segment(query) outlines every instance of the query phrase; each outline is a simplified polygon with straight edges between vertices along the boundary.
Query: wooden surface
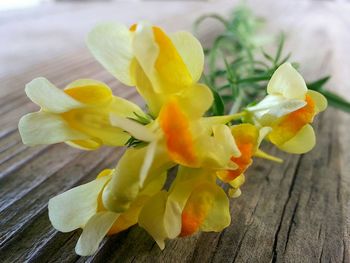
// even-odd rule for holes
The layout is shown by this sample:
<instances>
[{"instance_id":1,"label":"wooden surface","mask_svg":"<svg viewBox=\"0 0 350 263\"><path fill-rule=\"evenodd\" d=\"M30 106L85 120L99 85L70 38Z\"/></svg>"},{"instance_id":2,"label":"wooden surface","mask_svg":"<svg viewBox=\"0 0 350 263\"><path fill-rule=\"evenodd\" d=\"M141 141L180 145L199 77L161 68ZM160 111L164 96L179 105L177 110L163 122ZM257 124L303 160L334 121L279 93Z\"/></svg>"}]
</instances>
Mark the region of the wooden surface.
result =
<instances>
[{"instance_id":1,"label":"wooden surface","mask_svg":"<svg viewBox=\"0 0 350 263\"><path fill-rule=\"evenodd\" d=\"M300 156L283 154L271 148L271 152L285 158L283 165L257 160L248 172L242 196L231 201L232 224L221 233L201 233L191 237L178 239L167 242L165 250L161 252L149 235L142 228L134 227L117 235L105 239L100 249L94 256L85 258L76 256L73 249L81 232L61 233L54 230L48 220L47 203L50 198L73 187L89 181L102 169L116 164L121 152L108 148L93 152L82 152L62 144L29 148L22 144L17 129L18 120L23 114L38 109L24 94L24 85L36 76L45 76L58 86L62 87L74 79L88 77L104 81L113 88L115 94L133 100L142 106L142 102L133 89L124 88L96 62L83 45L84 34L98 21L114 19L129 24L140 19L149 19L171 30L185 29L190 30L193 20L200 14L210 11L225 13L235 3L220 1L205 3L180 1L169 3L152 2L142 3L120 3L81 5L64 4L56 6L49 5L32 9L0 14L0 34L3 38L0 55L0 262L235 262L350 262L350 154L348 150L350 143L350 116L332 109L319 116L315 124L318 141L316 148L312 152ZM249 1L255 12L268 18L268 33L283 29L289 33L288 47L302 64L303 73L311 80L323 72L331 73L334 77L329 88L349 94L349 52L350 41L348 31L350 27L349 4L310 2L295 3L263 1ZM207 44L219 28L213 24L209 24L201 34L201 39Z\"/></svg>"}]
</instances>

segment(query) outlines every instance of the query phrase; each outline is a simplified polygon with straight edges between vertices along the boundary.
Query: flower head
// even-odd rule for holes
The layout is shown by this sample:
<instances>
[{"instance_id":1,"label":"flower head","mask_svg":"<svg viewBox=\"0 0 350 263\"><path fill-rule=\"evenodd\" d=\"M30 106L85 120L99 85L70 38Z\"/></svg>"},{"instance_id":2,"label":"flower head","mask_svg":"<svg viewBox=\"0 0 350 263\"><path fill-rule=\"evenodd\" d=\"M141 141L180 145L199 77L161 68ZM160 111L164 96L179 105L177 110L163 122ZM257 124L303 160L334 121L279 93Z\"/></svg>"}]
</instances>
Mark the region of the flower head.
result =
<instances>
[{"instance_id":1,"label":"flower head","mask_svg":"<svg viewBox=\"0 0 350 263\"><path fill-rule=\"evenodd\" d=\"M138 216L142 208L149 199L162 188L165 181L165 173L161 174L149 181L135 199L130 207L122 213L117 213L107 210L103 205L101 197L103 189L107 186L116 170L106 169L99 174L96 179L89 183L76 187L49 200L49 217L52 224L56 229L62 232L69 232L79 228L84 229L76 246L76 250L77 254L84 256L93 254L98 248L99 244L105 236L117 233L137 223Z\"/></svg>"},{"instance_id":2,"label":"flower head","mask_svg":"<svg viewBox=\"0 0 350 263\"><path fill-rule=\"evenodd\" d=\"M267 91L268 95L260 102L256 105L246 109L253 114L254 122L263 126L268 126L272 128L272 132L268 135L268 139L280 149L292 153L304 153L311 150L315 144L315 137L313 129L310 124L313 120L316 114L326 109L327 105L327 100L319 93L315 91L307 89L305 82L300 74L289 63L285 63L276 70L268 84Z\"/></svg>"},{"instance_id":3,"label":"flower head","mask_svg":"<svg viewBox=\"0 0 350 263\"><path fill-rule=\"evenodd\" d=\"M28 83L25 90L29 98L35 103L41 107L40 111L34 113L30 113L22 117L19 123L19 130L24 144L33 145L65 142L73 146L84 149L95 149L102 145L119 146L124 145L130 136L119 128L112 126L109 117L111 113L121 117L134 117L135 113L143 115L143 111L136 105L124 99L112 95L110 88L105 84L95 80L85 79L78 80L71 83L63 90L57 88L45 78L37 78Z\"/></svg>"}]
</instances>

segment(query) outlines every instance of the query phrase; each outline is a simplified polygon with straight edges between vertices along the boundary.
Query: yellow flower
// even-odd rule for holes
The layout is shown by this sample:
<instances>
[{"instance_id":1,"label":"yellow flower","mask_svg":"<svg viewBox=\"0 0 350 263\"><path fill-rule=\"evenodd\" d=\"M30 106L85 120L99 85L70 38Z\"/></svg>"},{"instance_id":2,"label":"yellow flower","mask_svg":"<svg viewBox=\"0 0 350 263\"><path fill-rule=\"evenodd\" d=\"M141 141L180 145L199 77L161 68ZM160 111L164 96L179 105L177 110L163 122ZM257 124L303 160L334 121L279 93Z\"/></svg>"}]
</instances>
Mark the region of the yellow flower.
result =
<instances>
[{"instance_id":1,"label":"yellow flower","mask_svg":"<svg viewBox=\"0 0 350 263\"><path fill-rule=\"evenodd\" d=\"M212 104L213 97L209 88L196 82L199 78L203 69L203 50L198 41L191 34L184 32L179 32L169 36L164 33L160 28L144 23L132 26L130 29L115 23L101 25L94 29L88 36L88 46L97 59L116 77L127 85L136 85L139 92L144 98L155 120L146 125L142 125L132 120L110 113L110 120L114 126L122 129L136 139L148 143L145 147L135 150L139 159L144 161L137 172L126 181L122 172L119 176L114 176L103 194L103 202L109 210L118 212L126 210L137 193L137 187L141 187L155 165L169 167L179 164L191 167L208 167L225 168L234 150L232 136L229 129L225 124L236 116L229 116L206 118L202 117ZM129 166L133 165L133 158L129 158Z\"/></svg>"},{"instance_id":2,"label":"yellow flower","mask_svg":"<svg viewBox=\"0 0 350 263\"><path fill-rule=\"evenodd\" d=\"M50 200L48 205L49 209L49 217L52 224L56 229L62 232L69 232L79 228L84 229L78 241L75 249L77 254L84 256L91 255L98 249L99 244L105 235L115 234L137 223L139 213L147 201L162 188L166 177L165 173L159 175L146 183L144 188L139 193L137 197L133 202L129 209L122 213L117 213L106 210L102 203L101 198L102 192L116 171L114 170L106 169L99 174L96 179L91 182L74 188L55 197Z\"/></svg>"},{"instance_id":3,"label":"yellow flower","mask_svg":"<svg viewBox=\"0 0 350 263\"><path fill-rule=\"evenodd\" d=\"M136 86L138 91L145 100L152 115L157 116L162 106L168 99L171 95L186 92L191 96L203 71L204 59L203 50L198 40L187 32L178 32L168 35L159 27L153 26L146 22L133 25L130 29L123 25L116 23L101 24L91 31L87 39L87 45L97 60L113 75L123 83L129 86Z\"/></svg>"},{"instance_id":4,"label":"yellow flower","mask_svg":"<svg viewBox=\"0 0 350 263\"><path fill-rule=\"evenodd\" d=\"M246 109L253 114L254 121L258 124L271 127L273 131L268 135L268 139L280 149L290 153L304 153L311 150L315 144L315 135L311 124L316 114L326 109L327 105L327 101L323 95L315 91L307 89L305 82L302 77L289 63L285 63L276 70L268 84L267 91L268 95L260 102L256 105Z\"/></svg>"},{"instance_id":5,"label":"yellow flower","mask_svg":"<svg viewBox=\"0 0 350 263\"><path fill-rule=\"evenodd\" d=\"M165 239L189 235L199 231L214 231L218 232L222 230L230 224L230 220L229 201L224 191L215 183L215 173L207 169L196 169L180 166L176 178L168 192L162 191L150 198L146 204L142 209L139 216L139 225L144 228L155 240L162 250L165 245Z\"/></svg>"},{"instance_id":6,"label":"yellow flower","mask_svg":"<svg viewBox=\"0 0 350 263\"><path fill-rule=\"evenodd\" d=\"M102 145L118 146L123 145L131 137L120 129L111 125L109 117L111 113L121 117L135 117L135 113L140 115L144 115L141 109L136 105L124 99L113 96L110 88L106 85L95 80L83 79L72 82L63 90L57 88L45 78L37 78L28 83L25 90L29 98L35 103L41 107L40 111L34 113L30 113L22 117L19 123L19 130L24 144L32 145L45 144L51 144L61 142L65 142L73 146L84 149L95 149Z\"/></svg>"},{"instance_id":7,"label":"yellow flower","mask_svg":"<svg viewBox=\"0 0 350 263\"><path fill-rule=\"evenodd\" d=\"M104 204L109 210L119 212L127 209L140 188L141 188L145 179L152 175L154 169L161 167L169 168L178 164L195 168L222 169L232 169L230 162L230 158L237 150L233 136L228 126L222 124L232 119L232 116L205 118L196 115L200 113L198 106L194 112L190 110L190 105L181 104L175 97L162 107L159 116L156 120L145 126L130 120L113 116L111 118L112 123L118 127L120 127L137 139L139 134L146 135L150 139L147 146L127 150L134 155L129 157L124 155L121 160L125 163L125 169L112 178L111 182L104 192L103 197ZM202 115L210 104L205 105L202 100L203 107ZM133 173L131 174L126 171L133 166ZM199 93L197 98L201 98Z\"/></svg>"}]
</instances>

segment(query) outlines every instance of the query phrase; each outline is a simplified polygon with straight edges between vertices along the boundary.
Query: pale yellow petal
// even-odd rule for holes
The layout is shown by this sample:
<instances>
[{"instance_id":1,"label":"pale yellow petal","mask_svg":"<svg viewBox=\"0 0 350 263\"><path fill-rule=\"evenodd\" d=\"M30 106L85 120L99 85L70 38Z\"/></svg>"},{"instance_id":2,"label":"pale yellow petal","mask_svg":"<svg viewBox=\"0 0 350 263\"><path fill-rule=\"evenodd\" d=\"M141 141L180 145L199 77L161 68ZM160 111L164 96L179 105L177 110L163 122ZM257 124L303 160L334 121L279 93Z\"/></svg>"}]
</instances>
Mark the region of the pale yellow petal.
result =
<instances>
[{"instance_id":1,"label":"pale yellow petal","mask_svg":"<svg viewBox=\"0 0 350 263\"><path fill-rule=\"evenodd\" d=\"M190 118L198 118L202 117L211 106L213 102L213 97L212 93L209 88L205 85L201 84L195 84L186 89L180 94L177 97L180 105Z\"/></svg>"},{"instance_id":2,"label":"pale yellow petal","mask_svg":"<svg viewBox=\"0 0 350 263\"><path fill-rule=\"evenodd\" d=\"M105 184L110 178L107 176L95 180L89 183L76 187L50 199L48 205L49 214L49 218L54 228L62 232L68 232L74 230L78 228L83 228L90 218L96 213L98 204L98 197Z\"/></svg>"},{"instance_id":3,"label":"pale yellow petal","mask_svg":"<svg viewBox=\"0 0 350 263\"><path fill-rule=\"evenodd\" d=\"M199 230L204 231L214 231L219 232L229 225L231 220L228 199L224 191L214 183L203 183L196 187L187 201L182 214L182 228L181 235L186 236L194 233Z\"/></svg>"},{"instance_id":4,"label":"pale yellow petal","mask_svg":"<svg viewBox=\"0 0 350 263\"><path fill-rule=\"evenodd\" d=\"M151 198L149 200L144 206L139 215L138 221L139 225L147 231L154 239L162 251L165 246L165 241L168 237L163 223L164 217L165 205L166 207L167 194L164 190L155 195Z\"/></svg>"},{"instance_id":5,"label":"pale yellow petal","mask_svg":"<svg viewBox=\"0 0 350 263\"><path fill-rule=\"evenodd\" d=\"M114 96L112 101L109 107L111 112L116 115L122 117L126 117L135 118L136 114L140 116L145 116L146 118L145 114L141 108L137 105L126 99L124 99L120 97Z\"/></svg>"},{"instance_id":6,"label":"pale yellow petal","mask_svg":"<svg viewBox=\"0 0 350 263\"><path fill-rule=\"evenodd\" d=\"M245 177L243 173L237 177L233 180L229 182L230 186L237 189L238 188L243 184L244 184L245 180Z\"/></svg>"},{"instance_id":7,"label":"pale yellow petal","mask_svg":"<svg viewBox=\"0 0 350 263\"><path fill-rule=\"evenodd\" d=\"M79 108L83 107L85 105L71 97L62 90L61 90L56 87L50 82L46 79L41 77L33 80L26 85L25 91L28 97L35 103L40 106L43 110L56 113L60 113L68 111L72 109Z\"/></svg>"},{"instance_id":8,"label":"pale yellow petal","mask_svg":"<svg viewBox=\"0 0 350 263\"><path fill-rule=\"evenodd\" d=\"M268 94L282 95L283 97L291 99L297 99L304 100L307 90L306 84L303 78L293 66L289 63L285 63L279 66L272 76L268 84L267 90Z\"/></svg>"},{"instance_id":9,"label":"pale yellow petal","mask_svg":"<svg viewBox=\"0 0 350 263\"><path fill-rule=\"evenodd\" d=\"M184 208L189 197L195 188L200 184L204 182L208 182L215 183L215 175L212 175L208 169L194 169L180 166L176 177L169 191L169 194L164 213L164 226L166 233L169 238L174 238L181 233L182 217L181 219L182 212Z\"/></svg>"},{"instance_id":10,"label":"pale yellow petal","mask_svg":"<svg viewBox=\"0 0 350 263\"><path fill-rule=\"evenodd\" d=\"M152 89L158 92L161 92L161 87L159 87L155 65L159 52L159 48L155 41L153 33L152 25L146 22L142 22L137 24L137 28L134 34L132 45L133 51L138 62L147 77L151 83Z\"/></svg>"},{"instance_id":11,"label":"pale yellow petal","mask_svg":"<svg viewBox=\"0 0 350 263\"><path fill-rule=\"evenodd\" d=\"M257 149L259 147L261 143L264 139L272 130L272 128L270 127L263 127L259 129L259 135L257 141L257 146L256 144Z\"/></svg>"},{"instance_id":12,"label":"pale yellow petal","mask_svg":"<svg viewBox=\"0 0 350 263\"><path fill-rule=\"evenodd\" d=\"M227 125L221 124L222 125L217 125L213 127L213 131L214 137L216 140L218 144L218 146L222 145L226 151L229 159L232 155L234 157L238 157L242 154L241 153L237 145L229 127Z\"/></svg>"},{"instance_id":13,"label":"pale yellow petal","mask_svg":"<svg viewBox=\"0 0 350 263\"><path fill-rule=\"evenodd\" d=\"M30 113L22 117L19 122L18 127L23 143L32 146L36 145L49 144L64 142L72 140L83 140L91 138L87 135L71 128L59 115L52 113L40 111L41 112Z\"/></svg>"},{"instance_id":14,"label":"pale yellow petal","mask_svg":"<svg viewBox=\"0 0 350 263\"><path fill-rule=\"evenodd\" d=\"M241 188L235 189L236 188L231 188L228 193L231 198L236 198L240 197L242 193L240 189Z\"/></svg>"},{"instance_id":15,"label":"pale yellow petal","mask_svg":"<svg viewBox=\"0 0 350 263\"><path fill-rule=\"evenodd\" d=\"M110 73L123 83L130 86L134 85L133 78L130 73L130 69L133 57L134 57L132 49L132 34L126 26L114 22L112 23L107 23L96 26L89 34L87 38L87 45L93 55Z\"/></svg>"},{"instance_id":16,"label":"pale yellow petal","mask_svg":"<svg viewBox=\"0 0 350 263\"><path fill-rule=\"evenodd\" d=\"M169 35L177 50L185 63L191 75L194 82L197 82L200 78L203 71L204 61L204 54L203 49L200 43L193 35L188 32L184 31L180 31Z\"/></svg>"},{"instance_id":17,"label":"pale yellow petal","mask_svg":"<svg viewBox=\"0 0 350 263\"><path fill-rule=\"evenodd\" d=\"M157 147L154 158L158 162L152 162L151 167L147 167L148 171L147 175L141 175L141 171L145 163L145 158L148 151L148 146L140 148L128 148L118 163L115 173L110 182L105 188L103 192L103 203L106 208L112 211L120 213L126 211L137 196L141 189L141 182L148 180L149 177L158 176L161 174L173 165L168 158L165 149L161 147Z\"/></svg>"},{"instance_id":18,"label":"pale yellow petal","mask_svg":"<svg viewBox=\"0 0 350 263\"><path fill-rule=\"evenodd\" d=\"M127 132L135 138L140 140L142 141L149 142L155 140L156 138L155 134L148 128L145 126L133 120L127 119L129 118L124 118L111 114L110 116L110 120L112 125L121 129Z\"/></svg>"},{"instance_id":19,"label":"pale yellow petal","mask_svg":"<svg viewBox=\"0 0 350 263\"><path fill-rule=\"evenodd\" d=\"M93 138L95 139L77 140L69 141L65 141L66 144L72 147L83 150L95 150L102 146L102 141L97 139L98 138Z\"/></svg>"},{"instance_id":20,"label":"pale yellow petal","mask_svg":"<svg viewBox=\"0 0 350 263\"><path fill-rule=\"evenodd\" d=\"M82 233L76 245L75 250L78 255L83 256L88 256L94 254L97 250L101 241L105 237L109 230L117 219L119 214L107 211L108 212L100 212L92 216L89 220L84 228Z\"/></svg>"},{"instance_id":21,"label":"pale yellow petal","mask_svg":"<svg viewBox=\"0 0 350 263\"><path fill-rule=\"evenodd\" d=\"M277 145L277 147L286 152L297 154L300 154L305 153L311 150L315 145L316 140L315 136L314 131L311 125L307 124L296 134L293 138L281 145Z\"/></svg>"},{"instance_id":22,"label":"pale yellow petal","mask_svg":"<svg viewBox=\"0 0 350 263\"><path fill-rule=\"evenodd\" d=\"M327 108L328 103L326 98L320 93L316 91L310 90L308 90L307 94L311 97L315 104L315 114L316 114L323 111Z\"/></svg>"},{"instance_id":23,"label":"pale yellow petal","mask_svg":"<svg viewBox=\"0 0 350 263\"><path fill-rule=\"evenodd\" d=\"M86 108L73 110L68 112L61 115L71 128L80 132L88 136L96 142L98 142L102 145L117 146L124 146L127 141L131 136L122 129L115 127L111 124L110 117L111 110L107 107L88 107ZM73 143L82 144L78 142L73 141ZM83 143L83 147L87 143Z\"/></svg>"}]
</instances>

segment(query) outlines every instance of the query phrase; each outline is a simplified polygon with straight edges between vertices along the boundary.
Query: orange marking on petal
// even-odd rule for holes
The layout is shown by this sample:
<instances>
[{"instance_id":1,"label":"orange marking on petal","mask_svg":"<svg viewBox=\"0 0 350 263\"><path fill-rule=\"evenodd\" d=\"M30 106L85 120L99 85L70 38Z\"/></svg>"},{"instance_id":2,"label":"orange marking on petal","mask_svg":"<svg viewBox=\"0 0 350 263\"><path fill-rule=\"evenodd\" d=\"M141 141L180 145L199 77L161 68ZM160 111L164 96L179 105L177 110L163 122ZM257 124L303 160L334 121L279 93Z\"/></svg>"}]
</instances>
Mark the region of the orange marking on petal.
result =
<instances>
[{"instance_id":1,"label":"orange marking on petal","mask_svg":"<svg viewBox=\"0 0 350 263\"><path fill-rule=\"evenodd\" d=\"M283 117L273 126L273 130L269 135L269 139L274 143L278 145L282 144L294 137L300 130L304 126L309 123L311 123L315 114L315 103L312 98L307 94L305 99L307 104L303 107Z\"/></svg>"},{"instance_id":2,"label":"orange marking on petal","mask_svg":"<svg viewBox=\"0 0 350 263\"><path fill-rule=\"evenodd\" d=\"M159 118L160 126L164 133L168 150L170 155L175 162L186 165L192 166L196 164L196 159L194 149L194 144L192 136L190 129L190 125L189 120L185 114L181 110L176 100L170 100L162 109L160 113Z\"/></svg>"},{"instance_id":3,"label":"orange marking on petal","mask_svg":"<svg viewBox=\"0 0 350 263\"><path fill-rule=\"evenodd\" d=\"M198 231L200 227L206 218L209 212L213 205L212 193L202 187L198 187L200 188L195 189L187 201L182 213L182 226L180 236L184 237L192 234Z\"/></svg>"},{"instance_id":4,"label":"orange marking on petal","mask_svg":"<svg viewBox=\"0 0 350 263\"><path fill-rule=\"evenodd\" d=\"M231 131L235 139L237 146L241 153L240 157L231 157L231 161L235 163L238 167L237 169L233 170L220 171L218 174L223 181L228 182L233 180L243 173L244 173L247 168L251 165L252 161L252 157L254 153L256 147L258 136L258 131L256 127L251 124L241 124L231 127Z\"/></svg>"}]
</instances>

